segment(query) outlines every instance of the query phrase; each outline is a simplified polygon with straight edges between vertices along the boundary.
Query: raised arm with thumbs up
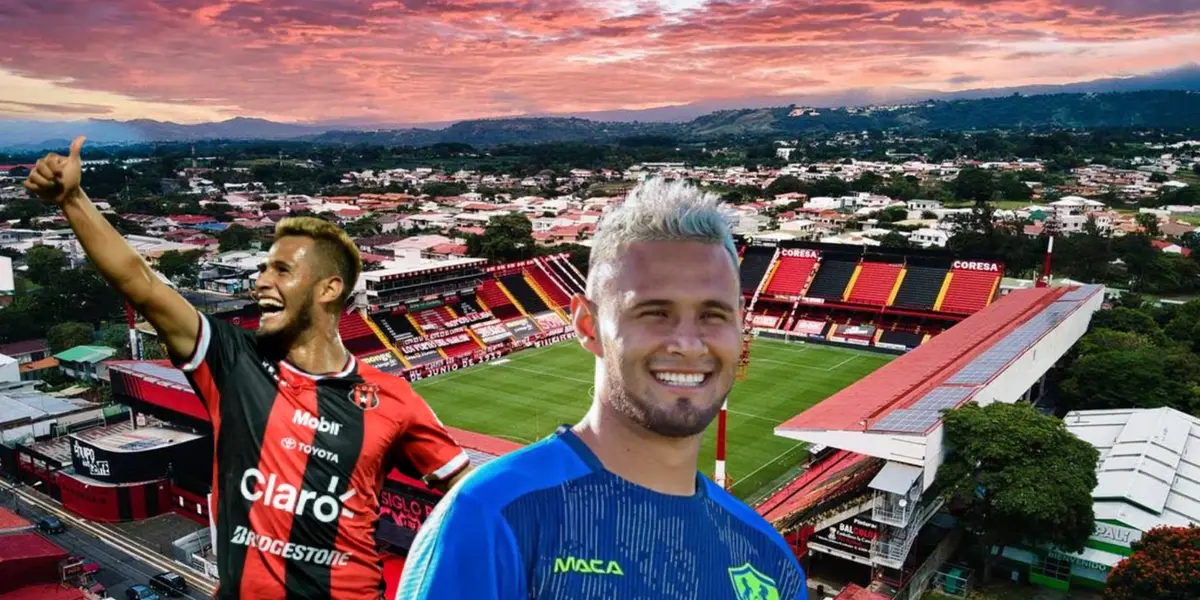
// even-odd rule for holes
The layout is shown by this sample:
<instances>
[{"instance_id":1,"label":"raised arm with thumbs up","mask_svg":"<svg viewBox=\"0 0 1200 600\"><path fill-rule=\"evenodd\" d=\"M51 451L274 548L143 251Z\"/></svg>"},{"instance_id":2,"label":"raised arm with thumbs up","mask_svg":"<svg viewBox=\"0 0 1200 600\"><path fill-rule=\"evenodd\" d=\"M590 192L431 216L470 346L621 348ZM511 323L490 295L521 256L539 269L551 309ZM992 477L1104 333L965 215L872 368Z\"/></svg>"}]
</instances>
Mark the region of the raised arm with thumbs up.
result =
<instances>
[{"instance_id":1,"label":"raised arm with thumbs up","mask_svg":"<svg viewBox=\"0 0 1200 600\"><path fill-rule=\"evenodd\" d=\"M80 152L86 137L78 136L72 142L68 156L64 157L52 152L38 161L35 168L24 182L24 186L45 201L62 206L69 196L80 192L81 172L81 163Z\"/></svg>"},{"instance_id":2,"label":"raised arm with thumbs up","mask_svg":"<svg viewBox=\"0 0 1200 600\"><path fill-rule=\"evenodd\" d=\"M81 136L74 138L67 156L51 153L40 159L24 183L25 187L44 201L54 203L61 208L89 259L103 277L140 313L152 324L167 347L175 356L188 356L195 347L199 332L199 316L195 308L179 294L161 281L140 256L111 225L90 200L81 188L81 151L85 138Z\"/></svg>"}]
</instances>

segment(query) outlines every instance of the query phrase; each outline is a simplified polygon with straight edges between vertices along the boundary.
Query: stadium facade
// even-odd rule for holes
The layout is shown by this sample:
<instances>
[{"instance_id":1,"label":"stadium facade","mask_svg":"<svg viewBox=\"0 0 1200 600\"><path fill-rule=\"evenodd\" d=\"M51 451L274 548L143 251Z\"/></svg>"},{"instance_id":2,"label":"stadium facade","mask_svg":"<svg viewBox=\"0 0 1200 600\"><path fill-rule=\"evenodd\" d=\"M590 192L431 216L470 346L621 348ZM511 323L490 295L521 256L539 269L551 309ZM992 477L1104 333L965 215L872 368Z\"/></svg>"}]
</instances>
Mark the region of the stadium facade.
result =
<instances>
[{"instance_id":1,"label":"stadium facade","mask_svg":"<svg viewBox=\"0 0 1200 600\"><path fill-rule=\"evenodd\" d=\"M776 428L776 435L805 442L818 450L812 465L801 477L785 485L755 507L780 530L819 575L829 556L863 566L856 574L862 584L891 595L927 585L958 543L959 533L936 518L943 504L939 494L929 493L944 455L942 411L971 403L1035 401L1042 395L1046 375L1086 331L1092 315L1104 301L1102 285L1062 288L1032 288L1008 294L948 330Z\"/></svg>"}]
</instances>

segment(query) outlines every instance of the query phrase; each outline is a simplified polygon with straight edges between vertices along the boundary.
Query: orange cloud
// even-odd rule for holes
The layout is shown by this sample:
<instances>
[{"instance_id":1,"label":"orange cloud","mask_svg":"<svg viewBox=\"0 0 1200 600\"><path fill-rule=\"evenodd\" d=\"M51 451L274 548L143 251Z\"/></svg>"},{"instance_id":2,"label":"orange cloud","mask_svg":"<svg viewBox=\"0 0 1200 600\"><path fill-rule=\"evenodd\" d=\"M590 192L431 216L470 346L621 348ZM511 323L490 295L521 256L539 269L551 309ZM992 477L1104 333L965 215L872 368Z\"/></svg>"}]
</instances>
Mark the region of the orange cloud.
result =
<instances>
[{"instance_id":1,"label":"orange cloud","mask_svg":"<svg viewBox=\"0 0 1200 600\"><path fill-rule=\"evenodd\" d=\"M434 121L543 112L574 112L659 106L711 100L889 85L942 89L1064 82L1169 67L1200 52L1200 3L1168 0L865 0L845 3L831 0L691 0L323 0L63 0L48 8L32 2L0 7L0 70L29 84L0 89L0 115L108 114L118 118L190 115L194 119L249 115L288 120L358 119L392 123Z\"/></svg>"}]
</instances>

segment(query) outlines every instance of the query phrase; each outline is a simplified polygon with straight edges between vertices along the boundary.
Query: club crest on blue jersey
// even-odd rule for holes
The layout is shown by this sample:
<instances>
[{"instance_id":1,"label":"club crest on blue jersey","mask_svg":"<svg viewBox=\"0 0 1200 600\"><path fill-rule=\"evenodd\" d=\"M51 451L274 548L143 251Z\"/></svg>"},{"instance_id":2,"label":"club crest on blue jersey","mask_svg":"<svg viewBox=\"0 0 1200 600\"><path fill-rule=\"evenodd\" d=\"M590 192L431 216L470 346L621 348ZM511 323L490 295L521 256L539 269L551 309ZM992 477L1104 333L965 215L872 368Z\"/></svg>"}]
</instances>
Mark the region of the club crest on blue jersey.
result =
<instances>
[{"instance_id":1,"label":"club crest on blue jersey","mask_svg":"<svg viewBox=\"0 0 1200 600\"><path fill-rule=\"evenodd\" d=\"M733 567L728 570L737 600L780 600L780 595L774 579L757 570L749 562L739 567Z\"/></svg>"},{"instance_id":2,"label":"club crest on blue jersey","mask_svg":"<svg viewBox=\"0 0 1200 600\"><path fill-rule=\"evenodd\" d=\"M379 404L379 385L372 383L364 383L360 384L356 384L348 396L352 403L363 411L377 408Z\"/></svg>"}]
</instances>

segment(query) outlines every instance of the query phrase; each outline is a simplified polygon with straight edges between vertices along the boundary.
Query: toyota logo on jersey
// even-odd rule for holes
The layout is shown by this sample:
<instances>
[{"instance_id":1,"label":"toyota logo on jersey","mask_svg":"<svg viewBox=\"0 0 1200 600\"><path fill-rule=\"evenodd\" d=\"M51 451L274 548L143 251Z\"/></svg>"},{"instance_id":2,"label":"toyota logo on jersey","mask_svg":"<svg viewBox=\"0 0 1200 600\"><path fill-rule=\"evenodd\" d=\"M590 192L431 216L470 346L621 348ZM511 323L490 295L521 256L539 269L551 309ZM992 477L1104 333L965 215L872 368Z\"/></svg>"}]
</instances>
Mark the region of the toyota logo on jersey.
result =
<instances>
[{"instance_id":1,"label":"toyota logo on jersey","mask_svg":"<svg viewBox=\"0 0 1200 600\"><path fill-rule=\"evenodd\" d=\"M349 399L358 407L363 410L369 410L377 408L379 404L379 396L378 398L379 385L372 383L356 384L354 388L349 395Z\"/></svg>"}]
</instances>

